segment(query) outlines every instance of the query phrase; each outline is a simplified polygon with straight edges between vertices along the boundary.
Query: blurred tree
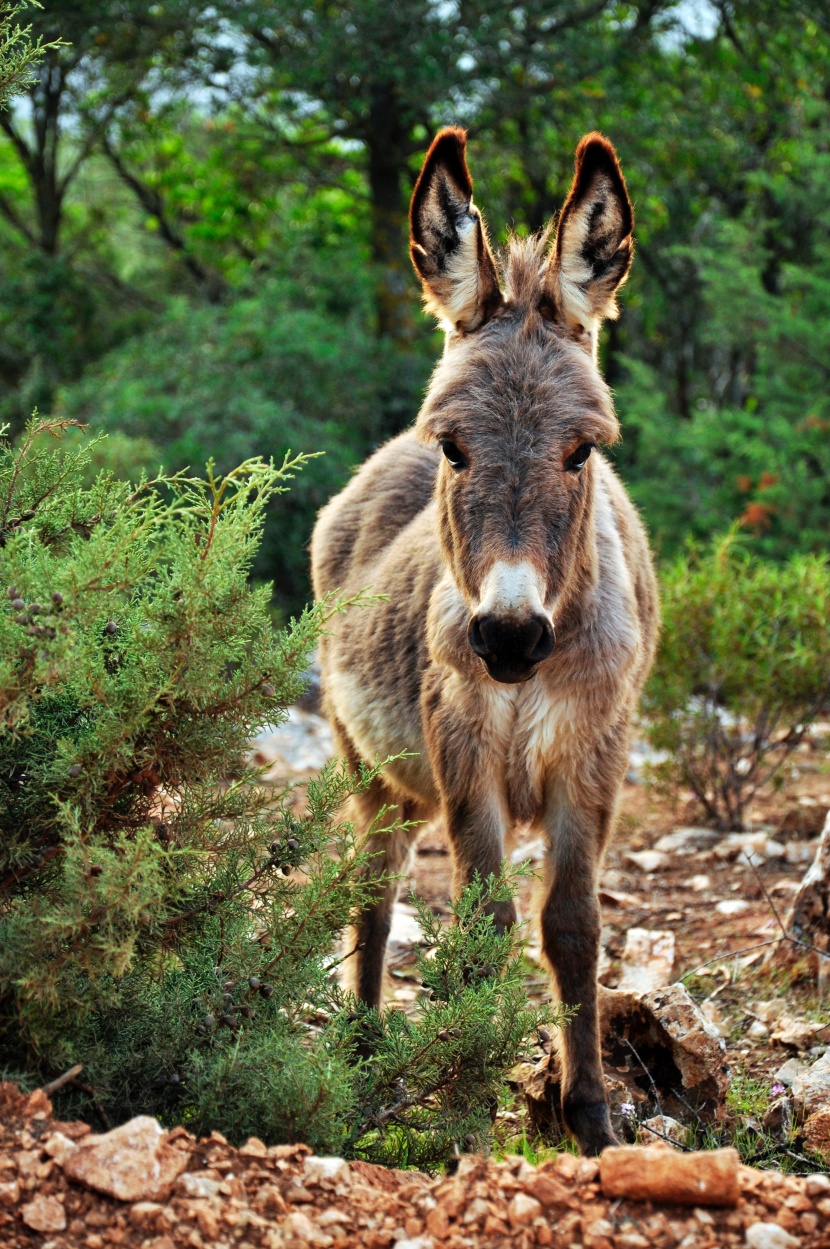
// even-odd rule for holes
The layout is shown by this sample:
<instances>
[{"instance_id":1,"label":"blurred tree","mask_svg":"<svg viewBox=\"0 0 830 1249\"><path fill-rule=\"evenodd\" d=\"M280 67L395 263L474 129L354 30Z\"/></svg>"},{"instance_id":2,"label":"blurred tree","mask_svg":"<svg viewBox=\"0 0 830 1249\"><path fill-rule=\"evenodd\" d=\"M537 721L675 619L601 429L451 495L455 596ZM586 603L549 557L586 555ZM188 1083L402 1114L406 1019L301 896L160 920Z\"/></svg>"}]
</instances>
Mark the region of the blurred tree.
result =
<instances>
[{"instance_id":1,"label":"blurred tree","mask_svg":"<svg viewBox=\"0 0 830 1249\"><path fill-rule=\"evenodd\" d=\"M579 29L589 41L599 20L657 11L660 0L643 0L643 7L606 0L532 0L519 7L507 0L463 0L439 5L430 0L401 0L392 6L375 0L354 0L349 5L322 0L300 6L293 0L272 0L254 5L248 0L225 0L221 11L246 34L245 58L259 70L257 106L270 103L283 142L293 146L302 160L302 150L337 139L341 145L359 144L364 156L370 204L372 257L377 271L376 320L378 333L405 345L413 337L413 290L405 241L406 209L414 177L413 158L424 151L436 126L451 121L492 126L504 114L503 89L507 83L523 83L525 95L541 103L566 51L561 40Z\"/></svg>"},{"instance_id":2,"label":"blurred tree","mask_svg":"<svg viewBox=\"0 0 830 1249\"><path fill-rule=\"evenodd\" d=\"M36 405L48 406L56 382L77 373L93 354L96 337L105 348L112 340L100 315L100 292L78 269L78 256L90 240L75 218L70 238L66 238L68 193L93 156L115 115L153 78L158 88L158 66L186 63L192 56L199 9L190 10L185 0L162 6L139 2L131 6L91 4L88 0L57 1L46 11L36 6L27 10L33 36L41 43L42 55L29 78L24 101L8 101L0 107L0 130L7 138L7 173L0 188L0 213L16 241L19 259L13 288L15 312L24 319L13 348L2 353L12 366L11 380L23 389L21 413ZM111 272L108 295L120 284ZM94 220L94 214L86 214L87 228Z\"/></svg>"}]
</instances>

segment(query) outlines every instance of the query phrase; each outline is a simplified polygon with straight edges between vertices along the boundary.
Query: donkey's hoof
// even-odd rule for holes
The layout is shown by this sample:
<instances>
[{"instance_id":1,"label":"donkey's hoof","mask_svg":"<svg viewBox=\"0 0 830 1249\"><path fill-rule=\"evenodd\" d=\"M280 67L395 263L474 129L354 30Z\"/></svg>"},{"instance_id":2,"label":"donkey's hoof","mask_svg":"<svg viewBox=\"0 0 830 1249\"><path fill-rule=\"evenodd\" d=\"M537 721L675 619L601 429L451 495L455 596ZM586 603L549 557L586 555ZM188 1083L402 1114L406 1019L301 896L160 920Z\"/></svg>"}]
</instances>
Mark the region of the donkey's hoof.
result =
<instances>
[{"instance_id":1,"label":"donkey's hoof","mask_svg":"<svg viewBox=\"0 0 830 1249\"><path fill-rule=\"evenodd\" d=\"M578 1145L581 1153L586 1156L598 1156L605 1148L619 1144L612 1130L608 1103L602 1102L591 1105L571 1105L565 1108L565 1114L567 1125Z\"/></svg>"}]
</instances>

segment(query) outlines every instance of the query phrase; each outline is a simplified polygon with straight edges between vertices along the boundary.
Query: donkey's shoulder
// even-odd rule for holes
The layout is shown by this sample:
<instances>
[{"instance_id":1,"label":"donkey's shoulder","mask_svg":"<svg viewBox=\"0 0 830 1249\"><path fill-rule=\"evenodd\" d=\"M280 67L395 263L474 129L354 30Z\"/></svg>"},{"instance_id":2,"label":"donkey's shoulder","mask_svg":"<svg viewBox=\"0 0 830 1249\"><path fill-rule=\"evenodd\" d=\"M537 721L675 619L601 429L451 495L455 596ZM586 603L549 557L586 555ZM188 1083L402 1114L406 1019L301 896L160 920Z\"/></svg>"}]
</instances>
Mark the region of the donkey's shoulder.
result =
<instances>
[{"instance_id":1,"label":"donkey's shoulder","mask_svg":"<svg viewBox=\"0 0 830 1249\"><path fill-rule=\"evenodd\" d=\"M315 596L319 597L334 589L346 589L367 583L366 575L374 562L394 540L431 503L440 454L437 449L423 445L411 431L406 431L380 447L360 468L345 488L321 510L312 538L311 553Z\"/></svg>"}]
</instances>

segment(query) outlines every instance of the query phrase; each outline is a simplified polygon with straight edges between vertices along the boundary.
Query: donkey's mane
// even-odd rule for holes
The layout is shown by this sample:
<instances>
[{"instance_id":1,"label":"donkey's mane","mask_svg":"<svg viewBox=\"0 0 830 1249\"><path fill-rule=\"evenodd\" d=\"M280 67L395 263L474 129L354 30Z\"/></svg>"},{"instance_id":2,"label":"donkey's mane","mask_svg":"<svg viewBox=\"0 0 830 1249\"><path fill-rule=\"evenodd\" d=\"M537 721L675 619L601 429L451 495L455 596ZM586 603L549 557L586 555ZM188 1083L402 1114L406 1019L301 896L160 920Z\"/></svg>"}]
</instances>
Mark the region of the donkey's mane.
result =
<instances>
[{"instance_id":1,"label":"donkey's mane","mask_svg":"<svg viewBox=\"0 0 830 1249\"><path fill-rule=\"evenodd\" d=\"M538 298L544 273L547 266L552 224L537 233L524 237L511 235L498 257L505 288L505 296L511 303L521 306Z\"/></svg>"}]
</instances>

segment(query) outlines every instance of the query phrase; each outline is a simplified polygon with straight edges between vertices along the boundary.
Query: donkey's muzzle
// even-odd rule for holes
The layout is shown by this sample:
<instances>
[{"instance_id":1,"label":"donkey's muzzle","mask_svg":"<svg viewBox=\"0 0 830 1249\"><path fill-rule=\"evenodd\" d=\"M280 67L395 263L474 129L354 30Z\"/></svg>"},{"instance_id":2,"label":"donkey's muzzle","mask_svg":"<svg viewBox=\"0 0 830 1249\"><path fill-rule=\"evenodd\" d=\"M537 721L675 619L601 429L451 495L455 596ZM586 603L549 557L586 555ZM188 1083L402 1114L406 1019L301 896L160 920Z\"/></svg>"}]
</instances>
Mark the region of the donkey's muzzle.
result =
<instances>
[{"instance_id":1,"label":"donkey's muzzle","mask_svg":"<svg viewBox=\"0 0 830 1249\"><path fill-rule=\"evenodd\" d=\"M510 684L524 682L532 677L538 665L551 654L554 648L554 631L549 619L537 614L525 617L501 617L494 614L484 614L471 617L468 628L468 640L473 651L485 662L490 676L497 681Z\"/></svg>"}]
</instances>

